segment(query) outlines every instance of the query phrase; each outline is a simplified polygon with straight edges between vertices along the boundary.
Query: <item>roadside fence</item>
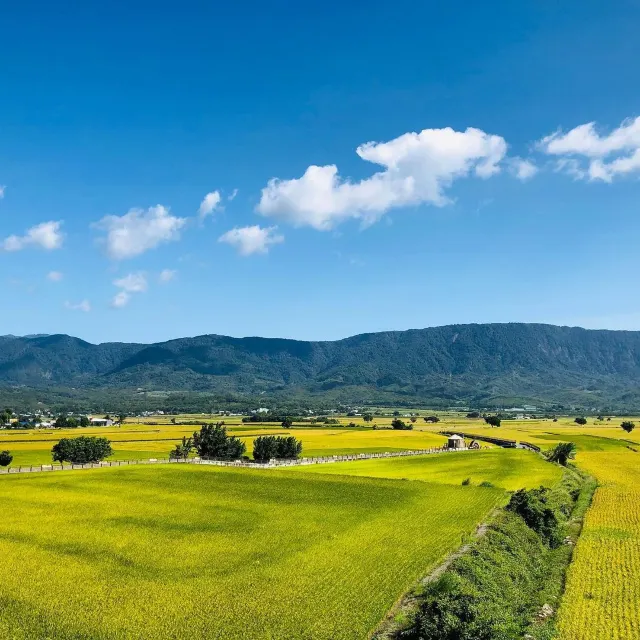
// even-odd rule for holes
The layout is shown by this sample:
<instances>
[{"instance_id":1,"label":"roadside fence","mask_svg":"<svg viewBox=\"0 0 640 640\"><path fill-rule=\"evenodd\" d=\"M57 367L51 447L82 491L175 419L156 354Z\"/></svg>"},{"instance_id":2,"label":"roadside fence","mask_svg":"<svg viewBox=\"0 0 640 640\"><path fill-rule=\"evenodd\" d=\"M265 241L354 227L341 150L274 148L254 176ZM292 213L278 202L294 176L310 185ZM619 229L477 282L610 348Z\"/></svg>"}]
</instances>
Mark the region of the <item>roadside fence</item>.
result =
<instances>
[{"instance_id":1,"label":"roadside fence","mask_svg":"<svg viewBox=\"0 0 640 640\"><path fill-rule=\"evenodd\" d=\"M296 459L274 459L264 463L241 460L226 460L199 458L178 459L174 458L156 458L129 460L109 460L95 463L77 464L52 464L11 466L4 468L0 466L0 475L23 473L32 473L91 469L137 465L162 464L193 464L260 469L269 469L281 467L301 466L350 461L411 456L417 456L441 453L452 453L468 449L450 449L446 447L436 448L374 453L366 453L317 457L307 457Z\"/></svg>"}]
</instances>

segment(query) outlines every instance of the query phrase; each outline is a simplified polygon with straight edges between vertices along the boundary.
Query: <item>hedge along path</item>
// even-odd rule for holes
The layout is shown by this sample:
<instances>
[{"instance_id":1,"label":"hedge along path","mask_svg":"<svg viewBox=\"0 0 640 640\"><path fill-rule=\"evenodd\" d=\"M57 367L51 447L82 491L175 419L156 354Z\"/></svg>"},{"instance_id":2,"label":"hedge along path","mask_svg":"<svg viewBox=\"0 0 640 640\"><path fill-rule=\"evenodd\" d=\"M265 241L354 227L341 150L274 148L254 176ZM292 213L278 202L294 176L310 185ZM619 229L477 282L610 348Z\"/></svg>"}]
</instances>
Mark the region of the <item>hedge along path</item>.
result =
<instances>
[{"instance_id":1,"label":"hedge along path","mask_svg":"<svg viewBox=\"0 0 640 640\"><path fill-rule=\"evenodd\" d=\"M593 452L579 453L577 463L600 482L586 516L567 577L567 585L559 613L558 627L560 640L633 640L640 637L640 453L629 450L614 452Z\"/></svg>"}]
</instances>

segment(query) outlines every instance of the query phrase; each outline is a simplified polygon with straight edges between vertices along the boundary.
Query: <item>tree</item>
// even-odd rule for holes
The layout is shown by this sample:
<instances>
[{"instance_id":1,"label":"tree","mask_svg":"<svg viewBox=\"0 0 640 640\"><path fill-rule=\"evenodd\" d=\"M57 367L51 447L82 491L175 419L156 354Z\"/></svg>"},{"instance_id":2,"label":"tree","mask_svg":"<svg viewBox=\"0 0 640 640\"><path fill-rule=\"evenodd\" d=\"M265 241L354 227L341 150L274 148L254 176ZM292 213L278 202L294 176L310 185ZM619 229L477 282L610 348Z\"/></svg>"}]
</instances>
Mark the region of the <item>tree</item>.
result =
<instances>
[{"instance_id":1,"label":"tree","mask_svg":"<svg viewBox=\"0 0 640 640\"><path fill-rule=\"evenodd\" d=\"M437 423L441 420L440 419L438 416L432 415L434 416L428 416L424 417L424 421L427 423Z\"/></svg>"},{"instance_id":2,"label":"tree","mask_svg":"<svg viewBox=\"0 0 640 640\"><path fill-rule=\"evenodd\" d=\"M184 437L183 435L182 442L175 445L174 449L170 453L168 457L178 459L187 459L193 448L193 439Z\"/></svg>"},{"instance_id":3,"label":"tree","mask_svg":"<svg viewBox=\"0 0 640 640\"><path fill-rule=\"evenodd\" d=\"M396 410L397 411L393 411L393 416L400 416L400 412Z\"/></svg>"},{"instance_id":4,"label":"tree","mask_svg":"<svg viewBox=\"0 0 640 640\"><path fill-rule=\"evenodd\" d=\"M597 420L602 421L604 420L604 416L600 415L598 417L597 415Z\"/></svg>"},{"instance_id":5,"label":"tree","mask_svg":"<svg viewBox=\"0 0 640 640\"><path fill-rule=\"evenodd\" d=\"M500 427L501 423L501 419L497 416L495 415L491 415L493 416L486 416L484 417L485 423L490 425L491 426L496 427Z\"/></svg>"},{"instance_id":6,"label":"tree","mask_svg":"<svg viewBox=\"0 0 640 640\"><path fill-rule=\"evenodd\" d=\"M480 413L477 411L471 411L473 412L469 412L466 416L468 418L475 419L473 418L478 418L480 417Z\"/></svg>"},{"instance_id":7,"label":"tree","mask_svg":"<svg viewBox=\"0 0 640 640\"><path fill-rule=\"evenodd\" d=\"M68 416L63 414L58 417L53 425L57 428L77 428L79 423L78 419L72 416Z\"/></svg>"},{"instance_id":8,"label":"tree","mask_svg":"<svg viewBox=\"0 0 640 640\"><path fill-rule=\"evenodd\" d=\"M13 416L13 412L9 409L5 409L1 414L0 412L0 424L4 425L5 424L9 424Z\"/></svg>"},{"instance_id":9,"label":"tree","mask_svg":"<svg viewBox=\"0 0 640 640\"><path fill-rule=\"evenodd\" d=\"M82 415L79 419L79 425L82 427L86 427L90 426L90 422L89 418L85 415Z\"/></svg>"},{"instance_id":10,"label":"tree","mask_svg":"<svg viewBox=\"0 0 640 640\"><path fill-rule=\"evenodd\" d=\"M563 466L567 466L568 461L575 458L576 446L573 442L561 442L552 449L546 452L545 455L548 461L552 462L556 462Z\"/></svg>"},{"instance_id":11,"label":"tree","mask_svg":"<svg viewBox=\"0 0 640 640\"><path fill-rule=\"evenodd\" d=\"M527 490L521 489L512 495L506 509L515 513L522 517L528 527L537 532L550 546L555 547L560 543L558 520L554 511L548 504L549 490L543 486L538 489Z\"/></svg>"},{"instance_id":12,"label":"tree","mask_svg":"<svg viewBox=\"0 0 640 640\"><path fill-rule=\"evenodd\" d=\"M106 438L81 436L76 438L62 438L52 449L52 456L54 461L65 462L70 462L76 464L80 464L91 463L100 461L113 454L110 441Z\"/></svg>"},{"instance_id":13,"label":"tree","mask_svg":"<svg viewBox=\"0 0 640 640\"><path fill-rule=\"evenodd\" d=\"M288 417L285 417L282 422L281 425L283 428L290 428L293 426L293 422L292 418Z\"/></svg>"},{"instance_id":14,"label":"tree","mask_svg":"<svg viewBox=\"0 0 640 640\"><path fill-rule=\"evenodd\" d=\"M370 413L366 413L365 415L364 413L363 420L366 422L371 422L373 419L373 415Z\"/></svg>"},{"instance_id":15,"label":"tree","mask_svg":"<svg viewBox=\"0 0 640 640\"><path fill-rule=\"evenodd\" d=\"M122 413L120 415L119 413L118 420L119 426L122 426L123 422L126 420L127 416L126 414Z\"/></svg>"},{"instance_id":16,"label":"tree","mask_svg":"<svg viewBox=\"0 0 640 640\"><path fill-rule=\"evenodd\" d=\"M622 428L625 432L630 433L634 430L635 426L635 423L631 421L624 421L620 424Z\"/></svg>"},{"instance_id":17,"label":"tree","mask_svg":"<svg viewBox=\"0 0 640 640\"><path fill-rule=\"evenodd\" d=\"M227 460L239 459L243 456L246 450L246 445L238 438L234 436L227 436L226 429L221 422L216 424L206 424L202 426L199 432L194 432L193 437L193 445L200 457Z\"/></svg>"},{"instance_id":18,"label":"tree","mask_svg":"<svg viewBox=\"0 0 640 640\"><path fill-rule=\"evenodd\" d=\"M576 424L583 425L587 424L587 419L584 417L576 417L574 421Z\"/></svg>"},{"instance_id":19,"label":"tree","mask_svg":"<svg viewBox=\"0 0 640 640\"><path fill-rule=\"evenodd\" d=\"M296 459L302 451L302 442L291 436L260 436L254 440L253 447L253 459L259 462L264 462L274 458L279 459Z\"/></svg>"},{"instance_id":20,"label":"tree","mask_svg":"<svg viewBox=\"0 0 640 640\"><path fill-rule=\"evenodd\" d=\"M4 451L0 451L0 466L6 466L10 465L13 459L13 457L11 453L7 450L2 450Z\"/></svg>"},{"instance_id":21,"label":"tree","mask_svg":"<svg viewBox=\"0 0 640 640\"><path fill-rule=\"evenodd\" d=\"M398 418L396 418L392 420L391 425L394 430L410 430L414 429L412 424L407 424L402 420Z\"/></svg>"},{"instance_id":22,"label":"tree","mask_svg":"<svg viewBox=\"0 0 640 640\"><path fill-rule=\"evenodd\" d=\"M414 416L410 417L410 419L411 423L415 423L417 419L415 416Z\"/></svg>"}]
</instances>

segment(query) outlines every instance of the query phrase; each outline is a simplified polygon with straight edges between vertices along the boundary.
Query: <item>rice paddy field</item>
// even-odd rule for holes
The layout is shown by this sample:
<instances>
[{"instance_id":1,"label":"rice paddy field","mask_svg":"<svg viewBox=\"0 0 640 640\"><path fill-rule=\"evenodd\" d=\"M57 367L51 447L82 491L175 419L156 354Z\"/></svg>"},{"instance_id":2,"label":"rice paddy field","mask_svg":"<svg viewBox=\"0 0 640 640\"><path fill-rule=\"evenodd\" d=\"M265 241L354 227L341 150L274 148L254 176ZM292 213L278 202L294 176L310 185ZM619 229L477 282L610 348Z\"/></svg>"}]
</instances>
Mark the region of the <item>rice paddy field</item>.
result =
<instances>
[{"instance_id":1,"label":"rice paddy field","mask_svg":"<svg viewBox=\"0 0 640 640\"><path fill-rule=\"evenodd\" d=\"M402 593L461 542L506 494L500 489L376 478L174 465L167 467L135 467L7 476L0 479L0 502L4 505L0 531L3 585L0 595L0 637L16 640L39 638L72 639L166 638L363 639Z\"/></svg>"},{"instance_id":2,"label":"rice paddy field","mask_svg":"<svg viewBox=\"0 0 640 640\"><path fill-rule=\"evenodd\" d=\"M42 638L184 638L345 639L366 637L401 595L462 542L515 488L554 484L560 477L559 470L528 451L487 448L480 451L328 464L278 470L231 469L180 465L131 467L0 477L0 551L4 583L0 595L0 637L13 639ZM239 418L224 418L229 432L246 440L249 454L253 438L266 433L291 434L302 440L306 456L440 447L445 441L440 429L532 442L544 449L564 440L578 445L576 463L599 481L567 578L566 592L558 614L559 640L638 640L640 628L640 426L629 435L620 428L620 418L578 425L571 419L506 421L497 429L457 414L440 414L441 422L432 426L419 418L410 432L384 429L392 418L376 418L377 431L354 417L328 427L300 424L287 431L276 424L241 424ZM104 435L112 440L115 459L161 457L198 426L159 424L145 422L105 428L0 432L0 449L12 450L15 465L49 463L51 447L63 436Z\"/></svg>"},{"instance_id":3,"label":"rice paddy field","mask_svg":"<svg viewBox=\"0 0 640 640\"><path fill-rule=\"evenodd\" d=\"M540 486L552 486L561 479L561 472L558 467L547 463L536 454L529 451L493 448L489 450L460 452L437 455L365 460L294 468L290 468L290 473L345 475L419 480L449 484L459 484L468 479L473 486L487 483L511 491L521 488L536 488Z\"/></svg>"},{"instance_id":4,"label":"rice paddy field","mask_svg":"<svg viewBox=\"0 0 640 640\"><path fill-rule=\"evenodd\" d=\"M0 431L0 450L9 449L14 456L13 466L47 464L51 462L51 448L61 437L73 437L81 435L93 435L106 437L111 440L114 453L111 459L147 459L155 457L167 457L170 451L183 436L191 436L198 427L191 425L150 425L126 424L121 427L85 428L77 429ZM301 426L287 431L276 425L241 425L232 423L227 425L228 433L239 437L247 444L247 453L251 455L253 439L266 434L294 435L303 442L303 455L309 457L354 453L414 450L440 447L447 441L444 437L432 431L411 431L375 430L361 426L354 428L341 427L328 428Z\"/></svg>"}]
</instances>

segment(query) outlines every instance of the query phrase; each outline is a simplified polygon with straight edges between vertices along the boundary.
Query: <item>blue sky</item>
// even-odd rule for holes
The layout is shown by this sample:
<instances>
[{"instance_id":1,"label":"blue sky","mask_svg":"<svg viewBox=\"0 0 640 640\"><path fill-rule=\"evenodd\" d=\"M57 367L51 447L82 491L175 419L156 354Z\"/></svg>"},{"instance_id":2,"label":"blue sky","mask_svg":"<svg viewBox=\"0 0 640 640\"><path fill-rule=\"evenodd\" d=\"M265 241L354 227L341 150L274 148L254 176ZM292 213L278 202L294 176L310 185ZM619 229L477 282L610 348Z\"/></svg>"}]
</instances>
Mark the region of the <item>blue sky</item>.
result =
<instances>
[{"instance_id":1,"label":"blue sky","mask_svg":"<svg viewBox=\"0 0 640 640\"><path fill-rule=\"evenodd\" d=\"M637 63L640 56L640 5L636 2L399 2L250 3L69 3L63 7L33 1L5 6L0 27L0 286L5 302L0 334L67 333L95 342L118 340L147 342L206 333L333 339L363 332L471 322L532 321L600 328L640 329L637 248L640 244L640 91Z\"/></svg>"}]
</instances>

